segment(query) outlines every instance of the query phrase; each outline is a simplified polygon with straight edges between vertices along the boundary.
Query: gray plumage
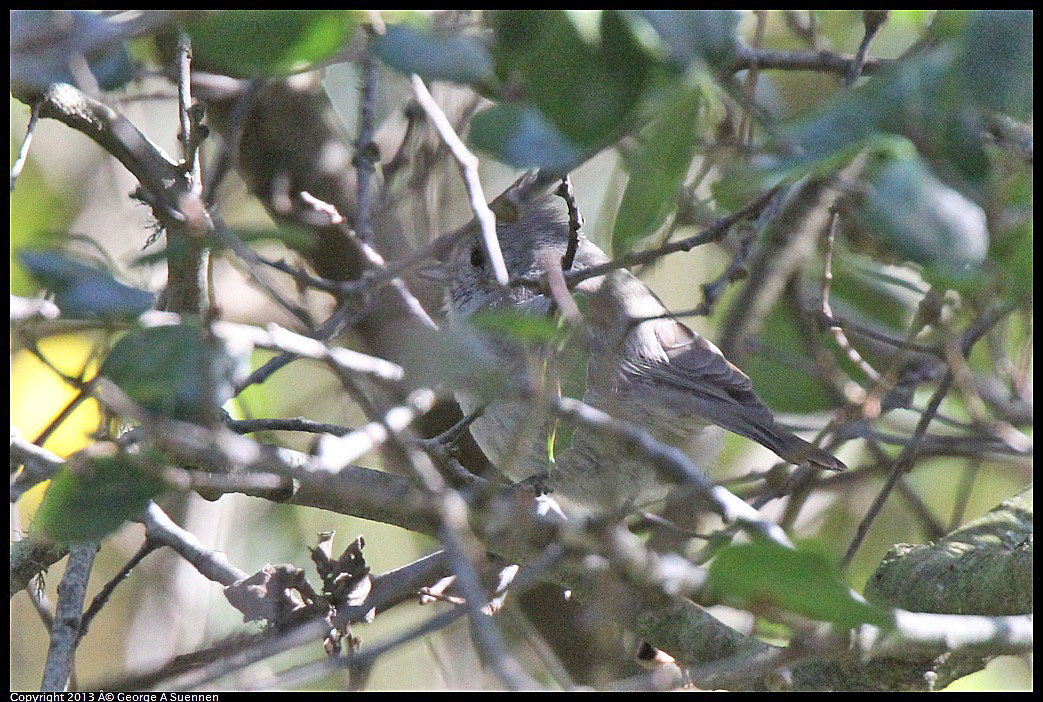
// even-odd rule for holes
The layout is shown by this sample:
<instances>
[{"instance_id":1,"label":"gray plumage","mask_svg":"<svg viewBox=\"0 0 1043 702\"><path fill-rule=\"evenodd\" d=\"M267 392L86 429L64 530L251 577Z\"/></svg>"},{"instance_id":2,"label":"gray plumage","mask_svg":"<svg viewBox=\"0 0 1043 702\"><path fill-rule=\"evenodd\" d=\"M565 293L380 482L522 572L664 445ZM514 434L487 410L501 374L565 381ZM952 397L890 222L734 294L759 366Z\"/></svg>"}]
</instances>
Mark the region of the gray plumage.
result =
<instances>
[{"instance_id":1,"label":"gray plumage","mask_svg":"<svg viewBox=\"0 0 1043 702\"><path fill-rule=\"evenodd\" d=\"M629 271L619 270L583 281L573 291L586 300L589 354L582 396L584 402L647 429L660 440L683 449L700 468L709 465L717 453L723 428L762 444L789 462L834 470L846 468L839 460L778 426L771 412L754 393L749 377L725 358L716 346L670 316L658 297ZM547 473L546 484L560 496L589 507L615 507L628 500L638 504L664 496L670 486L662 482L646 458L592 430L578 427L565 447L558 449L554 465L548 463L547 437L556 427L551 417L534 415L530 402L495 398L471 427L475 439L493 463L513 481ZM476 311L489 308L509 308L538 316L548 314L550 299L523 285L501 289L490 275L484 253L476 237L463 242L448 263L449 283L446 292L446 309L450 327L460 329ZM498 222L497 235L510 275L539 278L543 273L538 253L550 249L559 261L567 247L569 228L563 217L546 197L523 208L514 221ZM483 346L504 368L518 368L525 353L510 341L482 334ZM610 260L597 246L582 236L572 269L582 270ZM456 395L466 413L481 404L474 392L463 388Z\"/></svg>"}]
</instances>

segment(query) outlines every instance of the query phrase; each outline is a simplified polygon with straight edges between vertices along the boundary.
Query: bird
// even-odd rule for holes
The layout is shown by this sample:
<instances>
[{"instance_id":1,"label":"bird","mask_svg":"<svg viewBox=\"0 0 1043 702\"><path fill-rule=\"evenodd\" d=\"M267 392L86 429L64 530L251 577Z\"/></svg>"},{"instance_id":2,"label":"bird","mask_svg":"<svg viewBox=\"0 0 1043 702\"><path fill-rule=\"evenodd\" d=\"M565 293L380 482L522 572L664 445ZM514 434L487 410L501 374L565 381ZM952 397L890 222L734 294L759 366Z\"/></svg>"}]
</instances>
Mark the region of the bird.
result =
<instances>
[{"instance_id":1,"label":"bird","mask_svg":"<svg viewBox=\"0 0 1043 702\"><path fill-rule=\"evenodd\" d=\"M578 368L578 382L561 382L559 391L573 390L585 403L650 432L658 440L682 450L703 470L713 463L726 429L764 446L787 462L834 471L846 470L841 461L782 427L754 390L750 378L723 355L719 348L672 316L658 296L630 271L618 269L581 280L571 292L584 313L586 333L581 353L566 354ZM671 486L630 444L581 425L564 430L558 421L522 395L489 397L480 389L463 384L454 391L465 414L482 410L469 429L489 460L512 481L538 480L546 489L587 510L650 502L665 497ZM546 316L552 311L553 297L530 285L501 285L494 279L475 223L473 234L463 237L446 261L445 311L450 331L476 340L491 365L520 374L534 356L519 341L476 328L474 322L488 312ZM570 224L547 194L517 204L511 217L499 217L495 232L511 279L540 279L548 259L560 263L569 244ZM611 260L598 246L581 234L570 271L583 271Z\"/></svg>"}]
</instances>

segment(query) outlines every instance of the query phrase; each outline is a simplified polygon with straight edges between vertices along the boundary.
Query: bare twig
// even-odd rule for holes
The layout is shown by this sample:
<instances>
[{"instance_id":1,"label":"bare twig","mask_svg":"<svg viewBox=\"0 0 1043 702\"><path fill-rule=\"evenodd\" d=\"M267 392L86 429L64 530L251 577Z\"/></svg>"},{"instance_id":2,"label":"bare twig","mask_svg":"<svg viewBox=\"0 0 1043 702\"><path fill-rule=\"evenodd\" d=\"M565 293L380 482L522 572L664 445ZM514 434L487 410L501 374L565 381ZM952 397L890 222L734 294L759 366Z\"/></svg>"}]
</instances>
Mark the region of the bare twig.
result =
<instances>
[{"instance_id":1,"label":"bare twig","mask_svg":"<svg viewBox=\"0 0 1043 702\"><path fill-rule=\"evenodd\" d=\"M560 416L570 419L596 431L624 441L646 454L658 468L664 471L677 483L694 487L708 503L711 509L727 523L736 522L745 530L750 531L788 548L794 548L785 534L777 525L764 521L751 506L721 486L713 484L691 461L681 450L658 441L647 430L632 424L615 419L608 414L572 398L563 397L554 401L553 410Z\"/></svg>"},{"instance_id":2,"label":"bare twig","mask_svg":"<svg viewBox=\"0 0 1043 702\"><path fill-rule=\"evenodd\" d=\"M579 238L584 221L576 203L570 176L566 174L562 179L561 184L555 193L565 200L569 216L569 238L566 250L561 263L562 270L567 271L571 269L578 249Z\"/></svg>"},{"instance_id":3,"label":"bare twig","mask_svg":"<svg viewBox=\"0 0 1043 702\"><path fill-rule=\"evenodd\" d=\"M910 442L895 461L887 480L858 526L842 560L843 565L849 565L871 526L893 489L904 474L912 467L919 444L950 388L953 381L953 374L950 369L945 375L931 399L929 405L917 424Z\"/></svg>"},{"instance_id":4,"label":"bare twig","mask_svg":"<svg viewBox=\"0 0 1043 702\"><path fill-rule=\"evenodd\" d=\"M863 23L865 27L865 33L862 41L846 76L844 84L848 88L854 85L863 72L867 58L870 45L881 29L890 15L890 10L863 10Z\"/></svg>"},{"instance_id":5,"label":"bare twig","mask_svg":"<svg viewBox=\"0 0 1043 702\"><path fill-rule=\"evenodd\" d=\"M823 320L829 320L829 329L837 345L847 356L870 380L875 382L880 379L880 375L862 356L851 344L842 327L835 323L829 300L832 280L832 264L836 230L840 214L836 208L832 208L829 222L825 230L825 240L821 295L821 311Z\"/></svg>"},{"instance_id":6,"label":"bare twig","mask_svg":"<svg viewBox=\"0 0 1043 702\"><path fill-rule=\"evenodd\" d=\"M9 455L12 475L11 486L11 499L12 503L18 500L25 491L37 484L54 476L65 462L62 458L38 445L31 443L24 438L16 427L12 426L11 430ZM24 468L24 472L16 477L15 472L20 465Z\"/></svg>"},{"instance_id":7,"label":"bare twig","mask_svg":"<svg viewBox=\"0 0 1043 702\"><path fill-rule=\"evenodd\" d=\"M148 505L145 515L146 537L149 544L155 546L161 545L170 547L192 565L206 578L226 586L248 577L248 574L229 563L222 553L205 548L194 535L178 526L159 506L153 502Z\"/></svg>"},{"instance_id":8,"label":"bare twig","mask_svg":"<svg viewBox=\"0 0 1043 702\"><path fill-rule=\"evenodd\" d=\"M311 207L329 217L331 224L338 226L359 252L369 269L358 284L344 283L340 290L356 293L370 293L380 284L390 284L412 316L429 329L438 329L437 325L395 271L390 271L383 257L366 239L348 226L346 221L334 205L325 202L303 190L299 196ZM330 318L335 319L340 311Z\"/></svg>"},{"instance_id":9,"label":"bare twig","mask_svg":"<svg viewBox=\"0 0 1043 702\"><path fill-rule=\"evenodd\" d=\"M198 121L195 114L197 108L193 104L191 92L191 39L182 29L178 34L177 57L178 99L180 131L177 138L182 144L184 165L188 179L188 192L198 197L202 191L201 163L199 156L199 147L201 140L197 133Z\"/></svg>"},{"instance_id":10,"label":"bare twig","mask_svg":"<svg viewBox=\"0 0 1043 702\"><path fill-rule=\"evenodd\" d=\"M796 10L783 10L783 17L787 27L793 34L808 44L809 48L817 51L819 48L819 40L817 23L813 10L800 11Z\"/></svg>"},{"instance_id":11,"label":"bare twig","mask_svg":"<svg viewBox=\"0 0 1043 702\"><path fill-rule=\"evenodd\" d=\"M31 113L25 136L22 143L17 157L11 168L11 192L13 192L17 178L21 173L26 163L34 133L39 119L41 101L37 99L30 102Z\"/></svg>"},{"instance_id":12,"label":"bare twig","mask_svg":"<svg viewBox=\"0 0 1043 702\"><path fill-rule=\"evenodd\" d=\"M622 256L606 263L566 273L565 278L571 288L584 280L602 275L617 269L646 264L669 254L679 251L688 251L699 246L721 240L735 224L756 215L773 200L780 186L777 186L733 213L719 219L697 235L666 244L657 248L633 253ZM519 283L528 283L531 281L519 281Z\"/></svg>"},{"instance_id":13,"label":"bare twig","mask_svg":"<svg viewBox=\"0 0 1043 702\"><path fill-rule=\"evenodd\" d=\"M743 88L746 104L753 104L759 72L755 54L751 54L753 60L749 66ZM753 144L753 124L748 111L744 110L736 133L740 144L749 155L748 147ZM755 10L756 24L752 46L753 49L759 49L763 41L767 21L767 10Z\"/></svg>"},{"instance_id":14,"label":"bare twig","mask_svg":"<svg viewBox=\"0 0 1043 702\"><path fill-rule=\"evenodd\" d=\"M732 65L732 71L746 70L755 65L761 70L785 70L826 72L847 75L856 61L855 57L822 50L815 52L756 48L740 45L737 49L736 57ZM864 62L861 72L867 75L877 73L894 65L894 60L871 58L867 58Z\"/></svg>"},{"instance_id":15,"label":"bare twig","mask_svg":"<svg viewBox=\"0 0 1043 702\"><path fill-rule=\"evenodd\" d=\"M184 217L179 213L178 190L181 179L177 163L150 141L122 115L67 83L55 83L48 86L39 99L40 117L55 119L88 136L119 161L153 194L161 215L179 219ZM16 91L15 96L31 104L38 96L28 97Z\"/></svg>"},{"instance_id":16,"label":"bare twig","mask_svg":"<svg viewBox=\"0 0 1043 702\"><path fill-rule=\"evenodd\" d=\"M240 145L247 116L252 108L261 84L259 78L245 82L245 86L240 92L229 115L229 126L215 161L208 170L208 181L204 187L205 199L205 206L209 209L216 203L219 186L230 171L238 164ZM199 74L192 74L198 80Z\"/></svg>"},{"instance_id":17,"label":"bare twig","mask_svg":"<svg viewBox=\"0 0 1043 702\"><path fill-rule=\"evenodd\" d=\"M41 684L41 692L61 692L65 690L73 667L73 661L79 633L85 595L98 544L90 543L71 547L66 569L60 585L54 625L51 632L50 642Z\"/></svg>"},{"instance_id":18,"label":"bare twig","mask_svg":"<svg viewBox=\"0 0 1043 702\"><path fill-rule=\"evenodd\" d=\"M458 495L454 497L443 494L443 503L446 507L446 526L442 531L442 539L465 600L465 605L474 633L473 640L500 679L512 690L535 689L541 687L521 667L510 653L499 629L485 609L488 598L482 587L469 552L476 552L477 543L471 543L472 548L466 548L463 539L464 534L471 537L466 541L474 541L466 526L466 507Z\"/></svg>"},{"instance_id":19,"label":"bare twig","mask_svg":"<svg viewBox=\"0 0 1043 702\"><path fill-rule=\"evenodd\" d=\"M361 96L359 102L359 131L356 143L355 164L357 172L357 212L355 220L355 229L361 242L370 243L373 235L370 219L372 204L371 199L372 181L375 171L374 162L380 157L373 139L374 129L374 112L377 95L377 84L379 63L373 49L373 38L369 35L362 65L362 79Z\"/></svg>"},{"instance_id":20,"label":"bare twig","mask_svg":"<svg viewBox=\"0 0 1043 702\"><path fill-rule=\"evenodd\" d=\"M948 530L953 531L962 524L965 512L973 487L981 466L980 459L975 458L967 461L966 465L961 475L957 488L956 496L949 521Z\"/></svg>"},{"instance_id":21,"label":"bare twig","mask_svg":"<svg viewBox=\"0 0 1043 702\"><path fill-rule=\"evenodd\" d=\"M130 560L121 568L117 575L110 579L94 599L83 615L79 629L78 640L82 640L87 633L94 617L98 614L108 601L118 585L129 576L130 572L147 556L157 548L157 544L150 544L147 540Z\"/></svg>"},{"instance_id":22,"label":"bare twig","mask_svg":"<svg viewBox=\"0 0 1043 702\"><path fill-rule=\"evenodd\" d=\"M327 433L336 436L343 436L354 430L349 427L312 421L301 417L295 418L280 418L240 420L228 420L226 424L230 430L240 434L244 434L268 431L285 431L315 433Z\"/></svg>"},{"instance_id":23,"label":"bare twig","mask_svg":"<svg viewBox=\"0 0 1043 702\"><path fill-rule=\"evenodd\" d=\"M421 78L414 74L411 79L417 99L433 123L439 134L450 149L454 157L460 165L468 192L471 206L479 223L484 247L496 280L502 285L507 285L509 277L497 239L495 215L489 207L481 187L478 170L478 160L466 147L453 128L445 114L434 100Z\"/></svg>"},{"instance_id":24,"label":"bare twig","mask_svg":"<svg viewBox=\"0 0 1043 702\"><path fill-rule=\"evenodd\" d=\"M201 669L184 673L159 671L139 680L104 686L119 689L141 689L145 687L168 689L196 689L205 683L285 651L320 640L328 633L331 623L328 617L318 617L275 637L266 633L253 638L247 645L239 645L218 658L209 657L210 663ZM382 611L394 605L413 599L420 588L445 574L447 561L444 552L437 552L395 570L373 578L370 593L361 605L342 608L331 625L362 621L371 610ZM376 658L399 645L415 639L424 634L444 627L466 612L461 608L455 608L438 616L418 633L410 631L394 638L398 643L371 647L357 657L363 659L358 664ZM322 666L337 665L324 657ZM345 656L340 663L350 663L351 659Z\"/></svg>"},{"instance_id":25,"label":"bare twig","mask_svg":"<svg viewBox=\"0 0 1043 702\"><path fill-rule=\"evenodd\" d=\"M410 397L407 405L393 408L386 413L382 420L371 422L364 427L340 437L325 435L320 441L318 452L321 469L333 472L339 471L355 460L387 441L392 435L404 430L417 418L427 412L434 406L435 395L431 390L424 389L414 392Z\"/></svg>"},{"instance_id":26,"label":"bare twig","mask_svg":"<svg viewBox=\"0 0 1043 702\"><path fill-rule=\"evenodd\" d=\"M180 165L181 175L176 184L177 211L181 217L161 219L166 230L168 282L158 304L160 308L179 313L202 313L206 303L204 289L207 255L203 243L204 237L214 229L202 197L202 176L199 149L205 130L200 124L202 105L193 105L191 95L191 43L187 33L179 31L176 59L179 120L180 128L178 139L182 144L183 161Z\"/></svg>"}]
</instances>

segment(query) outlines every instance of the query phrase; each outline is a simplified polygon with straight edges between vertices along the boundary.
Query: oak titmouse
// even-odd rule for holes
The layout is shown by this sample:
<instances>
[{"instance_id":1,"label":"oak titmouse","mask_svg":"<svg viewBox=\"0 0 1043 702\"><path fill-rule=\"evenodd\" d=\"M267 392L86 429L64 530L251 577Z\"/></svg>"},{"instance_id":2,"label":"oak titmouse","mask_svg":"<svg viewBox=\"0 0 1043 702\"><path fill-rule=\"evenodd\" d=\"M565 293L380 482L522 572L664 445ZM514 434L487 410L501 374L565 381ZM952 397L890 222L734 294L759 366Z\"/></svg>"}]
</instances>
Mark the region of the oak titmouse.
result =
<instances>
[{"instance_id":1,"label":"oak titmouse","mask_svg":"<svg viewBox=\"0 0 1043 702\"><path fill-rule=\"evenodd\" d=\"M570 388L562 380L560 390L614 416L644 428L660 440L684 450L703 470L715 457L723 428L758 442L791 463L843 471L844 463L779 426L767 406L754 393L750 379L712 344L670 316L660 299L631 272L617 270L581 281L571 292L584 311L585 345L579 386ZM519 398L482 398L480 389L456 389L456 397L467 414L489 402L471 426L472 434L489 459L508 477L516 481L538 476L556 495L586 507L619 507L626 501L636 504L664 497L670 486L660 480L647 457L589 427L577 426L569 434L534 402ZM510 310L531 315L549 315L553 299L529 285L500 286L493 278L478 234L459 244L447 267L446 310L451 331L472 334L475 313L486 310ZM547 259L560 266L569 239L569 225L547 196L517 207L514 219L497 223L497 235L511 278L543 278ZM548 352L527 352L521 343L485 330L477 335L484 352L501 368L538 373L547 368ZM580 271L610 260L601 249L581 235L571 270Z\"/></svg>"}]
</instances>

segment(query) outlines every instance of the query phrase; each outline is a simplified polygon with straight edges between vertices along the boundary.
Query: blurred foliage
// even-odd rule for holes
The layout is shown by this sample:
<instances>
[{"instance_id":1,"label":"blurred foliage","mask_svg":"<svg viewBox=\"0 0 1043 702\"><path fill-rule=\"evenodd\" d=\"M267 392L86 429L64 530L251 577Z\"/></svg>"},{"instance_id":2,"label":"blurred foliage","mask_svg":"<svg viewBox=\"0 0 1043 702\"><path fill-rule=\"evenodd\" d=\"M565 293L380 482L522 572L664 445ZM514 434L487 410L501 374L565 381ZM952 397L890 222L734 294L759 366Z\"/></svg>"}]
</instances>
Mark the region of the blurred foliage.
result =
<instances>
[{"instance_id":1,"label":"blurred foliage","mask_svg":"<svg viewBox=\"0 0 1043 702\"><path fill-rule=\"evenodd\" d=\"M471 323L479 330L492 333L528 344L554 341L560 339L564 333L560 323L550 317L541 317L508 310L483 310L474 314L471 319Z\"/></svg>"},{"instance_id":2,"label":"blurred foliage","mask_svg":"<svg viewBox=\"0 0 1043 702\"><path fill-rule=\"evenodd\" d=\"M34 526L38 535L59 544L84 543L99 540L118 528L125 520L139 516L151 500L159 495L166 487L164 482L140 457L115 451L115 447L99 444L71 457L51 483L37 512ZM101 453L98 449L113 449Z\"/></svg>"},{"instance_id":3,"label":"blurred foliage","mask_svg":"<svg viewBox=\"0 0 1043 702\"><path fill-rule=\"evenodd\" d=\"M438 36L403 25L395 25L387 28L385 34L374 37L374 51L388 65L405 74L417 73L426 80L441 80L467 84L482 85L493 77L492 61L484 44L475 37L464 35Z\"/></svg>"},{"instance_id":4,"label":"blurred foliage","mask_svg":"<svg viewBox=\"0 0 1043 702\"><path fill-rule=\"evenodd\" d=\"M238 77L275 76L296 73L311 69L332 56L352 37L359 19L359 12L348 10L256 10L247 12L203 12L186 23L185 28L192 40L193 61L199 68Z\"/></svg>"},{"instance_id":5,"label":"blurred foliage","mask_svg":"<svg viewBox=\"0 0 1043 702\"><path fill-rule=\"evenodd\" d=\"M21 263L40 284L54 295L54 300L65 317L72 318L88 318L97 317L109 319L134 318L152 308L155 303L155 295L151 292L128 286L119 282L108 272L82 262L71 256L60 251L24 250L18 256Z\"/></svg>"},{"instance_id":6,"label":"blurred foliage","mask_svg":"<svg viewBox=\"0 0 1043 702\"><path fill-rule=\"evenodd\" d=\"M21 10L10 13L10 33L11 47L10 78L13 88L40 91L51 83L77 83L76 69L69 56L80 55L85 60L94 81L104 90L113 90L124 85L133 78L133 67L130 55L121 40L119 28L92 12L84 10L68 10L60 12L49 10Z\"/></svg>"},{"instance_id":7,"label":"blurred foliage","mask_svg":"<svg viewBox=\"0 0 1043 702\"><path fill-rule=\"evenodd\" d=\"M727 602L754 611L770 612L776 609L798 613L809 618L852 628L865 624L887 628L891 623L890 615L856 596L844 582L838 568L820 554L804 549L790 549L768 541L758 541L747 544L729 546L717 553L709 568L709 581L712 591Z\"/></svg>"},{"instance_id":8,"label":"blurred foliage","mask_svg":"<svg viewBox=\"0 0 1043 702\"><path fill-rule=\"evenodd\" d=\"M137 329L126 334L111 348L98 373L119 386L134 402L151 411L173 419L199 423L211 423L217 418L217 409L232 397L234 384L243 359L232 358L219 339L211 336L199 324L184 323L174 325Z\"/></svg>"},{"instance_id":9,"label":"blurred foliage","mask_svg":"<svg viewBox=\"0 0 1043 702\"><path fill-rule=\"evenodd\" d=\"M663 106L662 114L639 135L640 146L626 162L629 179L616 215L612 239L612 254L618 256L627 253L643 238L655 232L675 209L683 182L691 166L697 145L699 116L702 93L697 89L679 89L679 94Z\"/></svg>"}]
</instances>

